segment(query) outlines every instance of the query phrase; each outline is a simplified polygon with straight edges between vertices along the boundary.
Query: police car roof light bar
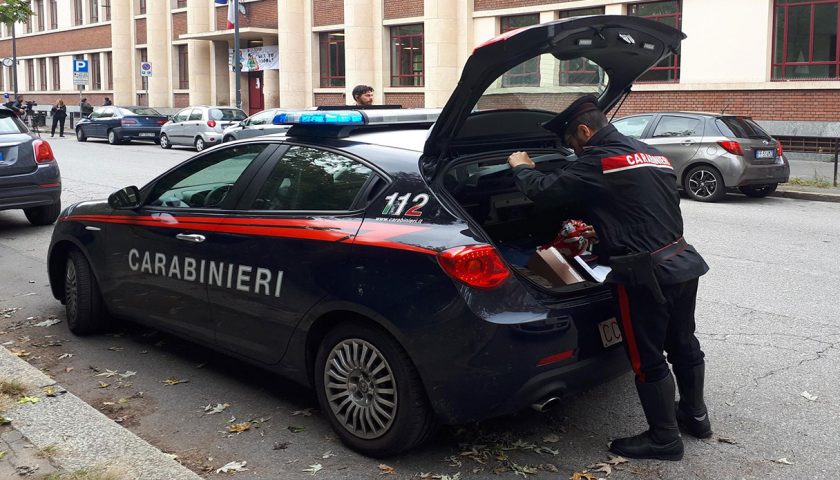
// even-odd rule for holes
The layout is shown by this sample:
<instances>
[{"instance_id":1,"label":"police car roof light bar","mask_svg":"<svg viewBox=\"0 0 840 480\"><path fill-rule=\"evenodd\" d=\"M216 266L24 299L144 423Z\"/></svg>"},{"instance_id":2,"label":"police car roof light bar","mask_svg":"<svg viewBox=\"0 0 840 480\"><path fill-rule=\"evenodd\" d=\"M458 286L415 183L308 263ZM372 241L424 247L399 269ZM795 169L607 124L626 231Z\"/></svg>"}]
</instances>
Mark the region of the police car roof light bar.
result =
<instances>
[{"instance_id":1,"label":"police car roof light bar","mask_svg":"<svg viewBox=\"0 0 840 480\"><path fill-rule=\"evenodd\" d=\"M316 125L333 126L364 126L406 124L415 124L419 123L430 124L437 120L442 109L404 109L360 110L346 109L348 110L302 111L292 111L279 113L274 118L272 123L276 125L305 125L312 126Z\"/></svg>"}]
</instances>

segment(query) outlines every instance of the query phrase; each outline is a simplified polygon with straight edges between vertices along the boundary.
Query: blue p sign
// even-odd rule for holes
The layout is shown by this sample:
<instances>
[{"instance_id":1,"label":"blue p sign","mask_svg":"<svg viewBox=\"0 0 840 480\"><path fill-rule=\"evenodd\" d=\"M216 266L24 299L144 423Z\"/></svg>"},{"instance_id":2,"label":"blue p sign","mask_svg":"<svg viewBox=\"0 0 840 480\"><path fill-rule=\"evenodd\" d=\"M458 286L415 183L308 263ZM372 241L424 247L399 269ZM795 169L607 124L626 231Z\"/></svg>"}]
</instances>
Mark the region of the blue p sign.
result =
<instances>
[{"instance_id":1,"label":"blue p sign","mask_svg":"<svg viewBox=\"0 0 840 480\"><path fill-rule=\"evenodd\" d=\"M73 63L73 71L76 72L82 72L87 73L89 68L89 62L85 60L75 60L74 58Z\"/></svg>"}]
</instances>

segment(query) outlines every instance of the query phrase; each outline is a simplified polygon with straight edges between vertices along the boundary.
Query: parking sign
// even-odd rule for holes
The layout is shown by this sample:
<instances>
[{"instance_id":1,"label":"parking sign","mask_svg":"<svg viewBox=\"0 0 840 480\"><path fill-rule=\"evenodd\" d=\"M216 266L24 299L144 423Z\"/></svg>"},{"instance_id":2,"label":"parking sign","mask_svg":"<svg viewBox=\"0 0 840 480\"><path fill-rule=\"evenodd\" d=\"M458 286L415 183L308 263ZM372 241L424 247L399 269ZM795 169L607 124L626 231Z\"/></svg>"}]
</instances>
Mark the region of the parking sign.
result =
<instances>
[{"instance_id":1,"label":"parking sign","mask_svg":"<svg viewBox=\"0 0 840 480\"><path fill-rule=\"evenodd\" d=\"M151 77L152 75L152 64L149 62L141 62L140 65L140 75L143 77Z\"/></svg>"},{"instance_id":2,"label":"parking sign","mask_svg":"<svg viewBox=\"0 0 840 480\"><path fill-rule=\"evenodd\" d=\"M89 61L85 60L77 59L73 59L73 73L89 73Z\"/></svg>"}]
</instances>

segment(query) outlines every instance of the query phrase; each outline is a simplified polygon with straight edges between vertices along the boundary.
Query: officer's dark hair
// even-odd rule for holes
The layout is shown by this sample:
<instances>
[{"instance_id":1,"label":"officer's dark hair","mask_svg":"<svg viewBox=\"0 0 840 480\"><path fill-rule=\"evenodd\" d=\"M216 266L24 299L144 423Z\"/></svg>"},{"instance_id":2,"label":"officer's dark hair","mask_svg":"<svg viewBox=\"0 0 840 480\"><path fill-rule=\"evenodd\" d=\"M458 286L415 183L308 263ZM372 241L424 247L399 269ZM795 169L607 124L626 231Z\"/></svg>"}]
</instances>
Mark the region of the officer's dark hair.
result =
<instances>
[{"instance_id":1,"label":"officer's dark hair","mask_svg":"<svg viewBox=\"0 0 840 480\"><path fill-rule=\"evenodd\" d=\"M585 125L595 132L607 126L609 122L605 114L600 110L593 110L580 115L570 123L566 130L566 135L571 134L580 125Z\"/></svg>"},{"instance_id":2,"label":"officer's dark hair","mask_svg":"<svg viewBox=\"0 0 840 480\"><path fill-rule=\"evenodd\" d=\"M365 85L358 85L354 87L352 91L352 95L354 99L354 100L359 98L358 97L366 93L371 92L374 90L371 86Z\"/></svg>"}]
</instances>

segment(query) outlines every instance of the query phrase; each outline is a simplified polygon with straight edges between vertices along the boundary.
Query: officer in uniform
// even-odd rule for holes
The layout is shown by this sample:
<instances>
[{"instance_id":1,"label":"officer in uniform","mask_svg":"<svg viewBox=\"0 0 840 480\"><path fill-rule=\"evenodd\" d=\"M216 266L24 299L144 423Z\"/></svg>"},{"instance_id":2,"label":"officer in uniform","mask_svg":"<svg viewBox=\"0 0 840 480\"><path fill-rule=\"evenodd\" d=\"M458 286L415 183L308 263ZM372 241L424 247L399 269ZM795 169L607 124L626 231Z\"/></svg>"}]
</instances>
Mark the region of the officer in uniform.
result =
<instances>
[{"instance_id":1,"label":"officer in uniform","mask_svg":"<svg viewBox=\"0 0 840 480\"><path fill-rule=\"evenodd\" d=\"M560 136L564 144L574 150L578 157L551 173L540 172L525 152L516 152L508 158L518 188L535 203L553 207L571 208L583 213L583 219L595 227L599 241L599 256L613 268L607 280L612 285L625 346L634 371L636 388L650 428L641 434L612 441L609 450L624 457L681 460L684 451L680 430L699 438L712 436L711 426L703 397L704 375L704 355L695 334L694 312L699 277L708 271L708 266L694 248L685 242L675 174L670 162L655 148L619 133L598 107L596 97L589 95L579 99L542 127ZM667 352L679 388L680 400L675 404L675 383L663 352Z\"/></svg>"}]
</instances>

